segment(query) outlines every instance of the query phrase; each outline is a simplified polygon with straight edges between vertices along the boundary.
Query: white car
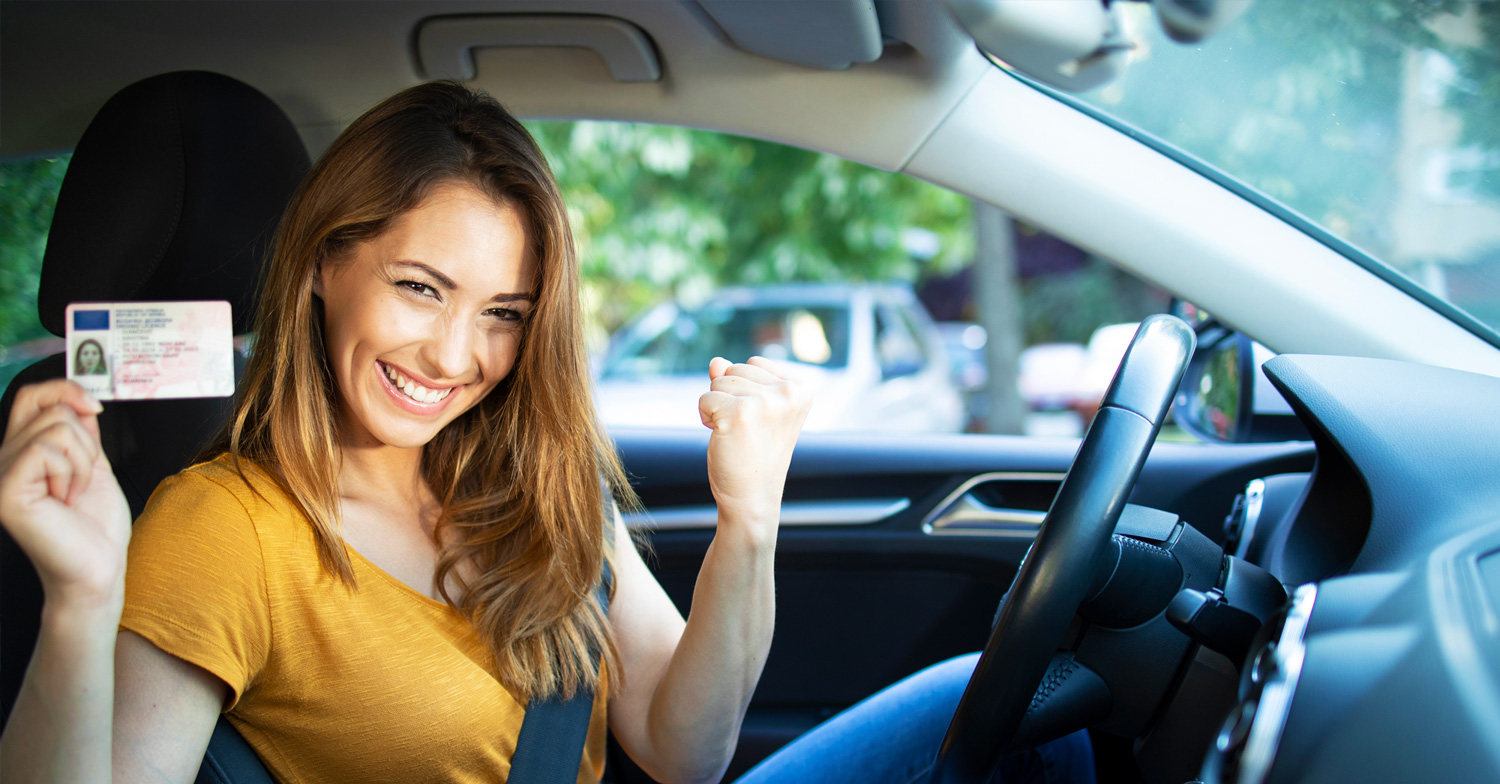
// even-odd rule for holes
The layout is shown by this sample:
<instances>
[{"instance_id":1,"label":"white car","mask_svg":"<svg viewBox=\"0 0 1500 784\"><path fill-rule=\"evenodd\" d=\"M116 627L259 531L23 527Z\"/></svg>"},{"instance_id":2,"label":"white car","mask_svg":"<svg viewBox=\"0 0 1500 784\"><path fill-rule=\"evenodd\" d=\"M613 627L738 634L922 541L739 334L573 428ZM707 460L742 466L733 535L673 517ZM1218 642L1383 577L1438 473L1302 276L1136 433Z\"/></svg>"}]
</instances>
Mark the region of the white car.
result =
<instances>
[{"instance_id":1,"label":"white car","mask_svg":"<svg viewBox=\"0 0 1500 784\"><path fill-rule=\"evenodd\" d=\"M1085 365L1086 351L1084 346L1074 343L1045 343L1028 347L1021 354L1019 362L1018 385L1023 398L1034 411L1048 411L1068 408L1075 396L1079 377Z\"/></svg>"},{"instance_id":2,"label":"white car","mask_svg":"<svg viewBox=\"0 0 1500 784\"><path fill-rule=\"evenodd\" d=\"M616 333L599 373L595 394L602 419L610 427L657 427L701 429L696 400L708 389L707 366L715 355L741 362L755 355L799 364L816 380L815 402L804 427L810 431L872 431L958 432L963 426L964 413L960 395L950 376L946 350L932 321L908 287L809 283L805 285L724 288L696 307L668 300Z\"/></svg>"}]
</instances>

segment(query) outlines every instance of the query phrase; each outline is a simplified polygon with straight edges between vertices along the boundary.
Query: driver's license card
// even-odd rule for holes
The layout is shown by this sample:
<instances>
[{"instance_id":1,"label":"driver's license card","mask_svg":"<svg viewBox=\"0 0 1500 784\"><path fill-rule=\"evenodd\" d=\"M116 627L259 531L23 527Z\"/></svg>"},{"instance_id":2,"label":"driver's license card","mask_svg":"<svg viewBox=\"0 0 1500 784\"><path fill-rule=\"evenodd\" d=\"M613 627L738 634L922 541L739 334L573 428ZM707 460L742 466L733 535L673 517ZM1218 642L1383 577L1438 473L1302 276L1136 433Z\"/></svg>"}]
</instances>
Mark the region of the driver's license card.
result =
<instances>
[{"instance_id":1,"label":"driver's license card","mask_svg":"<svg viewBox=\"0 0 1500 784\"><path fill-rule=\"evenodd\" d=\"M234 392L233 345L231 307L228 301L180 301L160 302L72 303L66 308L66 377L79 383L100 400L139 400L231 396Z\"/></svg>"}]
</instances>

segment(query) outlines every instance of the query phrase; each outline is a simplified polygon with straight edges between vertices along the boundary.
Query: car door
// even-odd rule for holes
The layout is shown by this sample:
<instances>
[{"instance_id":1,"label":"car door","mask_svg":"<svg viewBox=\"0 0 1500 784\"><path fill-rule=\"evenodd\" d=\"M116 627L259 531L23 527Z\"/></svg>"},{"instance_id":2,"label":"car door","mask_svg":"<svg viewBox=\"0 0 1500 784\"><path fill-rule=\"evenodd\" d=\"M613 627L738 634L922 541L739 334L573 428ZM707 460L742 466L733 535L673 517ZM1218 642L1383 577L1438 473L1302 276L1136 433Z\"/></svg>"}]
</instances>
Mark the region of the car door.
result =
<instances>
[{"instance_id":1,"label":"car door","mask_svg":"<svg viewBox=\"0 0 1500 784\"><path fill-rule=\"evenodd\" d=\"M777 627L771 651L742 730L739 747L726 781L820 721L885 686L928 665L982 647L996 610L1076 450L1077 440L968 435L802 435L787 483L776 561ZM706 432L632 430L613 434L646 512L628 520L647 545L647 562L682 613L689 611L696 574L713 536L714 510L705 465ZM1215 536L1237 492L1251 478L1310 468L1313 456L1310 444L1221 445L1157 443L1131 501L1173 511ZM621 754L615 754L617 782L647 781Z\"/></svg>"}]
</instances>

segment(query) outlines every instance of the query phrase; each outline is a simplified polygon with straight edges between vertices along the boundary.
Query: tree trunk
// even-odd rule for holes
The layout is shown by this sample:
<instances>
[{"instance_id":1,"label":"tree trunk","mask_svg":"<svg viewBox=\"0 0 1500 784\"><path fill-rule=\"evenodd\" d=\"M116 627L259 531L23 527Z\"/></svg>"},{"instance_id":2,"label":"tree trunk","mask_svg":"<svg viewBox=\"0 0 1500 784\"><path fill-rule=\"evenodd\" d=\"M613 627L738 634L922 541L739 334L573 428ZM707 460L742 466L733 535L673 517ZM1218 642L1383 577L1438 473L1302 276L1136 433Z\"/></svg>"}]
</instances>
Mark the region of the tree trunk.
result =
<instances>
[{"instance_id":1,"label":"tree trunk","mask_svg":"<svg viewBox=\"0 0 1500 784\"><path fill-rule=\"evenodd\" d=\"M986 418L988 433L1023 434L1027 406L1021 398L1017 384L1019 360L1024 334L1024 323L1017 268L1014 228L1011 216L993 206L975 199L973 215L976 235L975 268L976 304L980 323L988 334L985 350L988 369L988 414Z\"/></svg>"}]
</instances>

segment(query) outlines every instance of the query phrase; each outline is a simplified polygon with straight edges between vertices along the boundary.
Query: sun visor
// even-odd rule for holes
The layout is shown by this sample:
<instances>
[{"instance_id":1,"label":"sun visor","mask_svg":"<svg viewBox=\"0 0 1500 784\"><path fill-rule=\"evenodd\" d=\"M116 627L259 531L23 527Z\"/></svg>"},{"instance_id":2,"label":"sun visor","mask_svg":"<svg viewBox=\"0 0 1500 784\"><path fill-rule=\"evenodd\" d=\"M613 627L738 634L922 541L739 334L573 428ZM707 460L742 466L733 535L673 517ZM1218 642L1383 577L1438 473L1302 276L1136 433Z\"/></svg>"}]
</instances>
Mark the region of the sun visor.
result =
<instances>
[{"instance_id":1,"label":"sun visor","mask_svg":"<svg viewBox=\"0 0 1500 784\"><path fill-rule=\"evenodd\" d=\"M872 0L713 0L698 0L700 4L737 46L748 52L769 58L827 70L843 70L856 63L872 62L880 57L883 45L879 22Z\"/></svg>"}]
</instances>

